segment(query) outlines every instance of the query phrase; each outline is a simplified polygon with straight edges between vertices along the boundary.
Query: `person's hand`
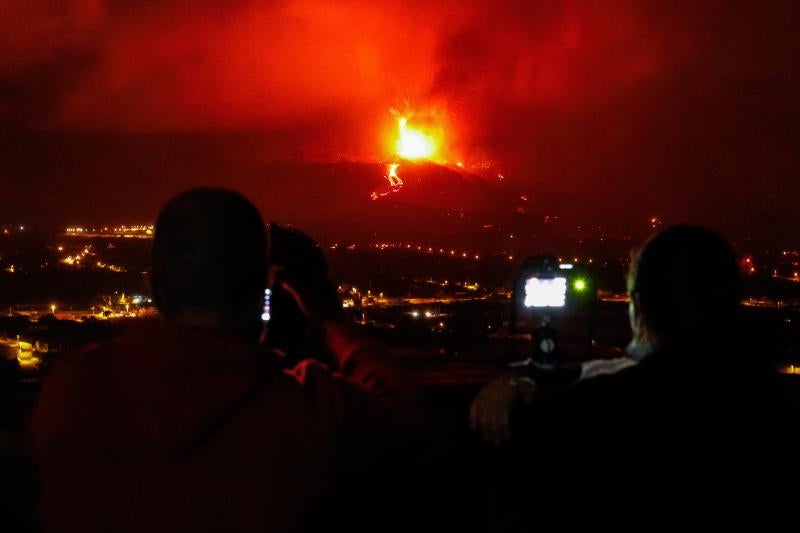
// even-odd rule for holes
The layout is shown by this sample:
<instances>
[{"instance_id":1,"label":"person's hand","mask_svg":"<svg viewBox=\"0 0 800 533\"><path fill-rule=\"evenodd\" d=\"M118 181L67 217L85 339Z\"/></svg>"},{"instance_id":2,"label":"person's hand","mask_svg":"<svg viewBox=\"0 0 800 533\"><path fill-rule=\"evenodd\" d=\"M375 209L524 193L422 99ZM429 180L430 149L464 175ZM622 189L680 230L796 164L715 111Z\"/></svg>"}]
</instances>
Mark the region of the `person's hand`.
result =
<instances>
[{"instance_id":1,"label":"person's hand","mask_svg":"<svg viewBox=\"0 0 800 533\"><path fill-rule=\"evenodd\" d=\"M473 401L470 410L470 425L472 430L480 433L485 442L499 446L510 437L510 429L509 425L511 410L518 401L531 402L536 390L536 384L528 378L523 377L516 373L509 373L485 385Z\"/></svg>"},{"instance_id":2,"label":"person's hand","mask_svg":"<svg viewBox=\"0 0 800 533\"><path fill-rule=\"evenodd\" d=\"M332 321L340 321L343 317L342 306L334 286L325 276L294 276L287 270L281 270L276 277L279 284L293 296L301 311L313 322L321 323Z\"/></svg>"}]
</instances>

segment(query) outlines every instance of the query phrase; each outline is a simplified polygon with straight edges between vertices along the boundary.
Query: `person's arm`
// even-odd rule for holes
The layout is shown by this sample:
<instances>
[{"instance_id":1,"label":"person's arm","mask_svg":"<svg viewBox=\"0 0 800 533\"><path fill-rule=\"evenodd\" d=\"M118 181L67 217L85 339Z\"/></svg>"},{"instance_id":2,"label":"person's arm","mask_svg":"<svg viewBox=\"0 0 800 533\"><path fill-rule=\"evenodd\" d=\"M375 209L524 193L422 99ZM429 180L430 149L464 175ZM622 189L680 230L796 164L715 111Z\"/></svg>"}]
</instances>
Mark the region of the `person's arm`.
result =
<instances>
[{"instance_id":1,"label":"person's arm","mask_svg":"<svg viewBox=\"0 0 800 533\"><path fill-rule=\"evenodd\" d=\"M513 369L485 385L471 404L469 415L470 426L473 431L479 432L484 441L498 446L510 438L510 417L513 409L519 402L528 403L532 402L538 388L537 383L522 369Z\"/></svg>"},{"instance_id":2,"label":"person's arm","mask_svg":"<svg viewBox=\"0 0 800 533\"><path fill-rule=\"evenodd\" d=\"M338 365L336 374L362 389L380 397L384 400L400 400L396 396L413 394L414 386L410 379L395 361L390 348L361 334L351 325L341 321L327 321L322 326L325 333L326 342Z\"/></svg>"},{"instance_id":3,"label":"person's arm","mask_svg":"<svg viewBox=\"0 0 800 533\"><path fill-rule=\"evenodd\" d=\"M365 336L342 317L341 306L332 288L305 288L284 282L284 286L297 300L299 306L314 325L323 332L328 351L335 360L335 371L331 373L318 363L310 361L303 364L308 371L317 372L318 384L328 392L319 395L328 405L335 404L338 449L337 460L337 489L325 506L329 525L332 529L375 531L401 520L419 523L415 518L426 502L413 500L414 495L419 498L422 492L415 484L424 471L421 465L430 445L431 434L423 404L412 381L398 365L388 347Z\"/></svg>"},{"instance_id":4,"label":"person's arm","mask_svg":"<svg viewBox=\"0 0 800 533\"><path fill-rule=\"evenodd\" d=\"M378 397L382 403L398 401L412 394L414 388L411 381L392 359L390 350L384 345L367 337L345 319L341 304L331 282L325 278L302 282L284 276L280 283L295 299L302 312L308 317L313 326L319 328L323 333L326 345L336 364L336 376Z\"/></svg>"},{"instance_id":5,"label":"person's arm","mask_svg":"<svg viewBox=\"0 0 800 533\"><path fill-rule=\"evenodd\" d=\"M503 443L511 437L510 423L512 411L519 405L531 405L539 391L544 390L552 393L561 390L568 390L582 382L602 376L612 375L636 364L635 360L625 357L607 360L591 360L575 366L556 371L536 371L532 365L517 365L508 372L484 386L472 403L470 410L470 425L473 431L479 432L487 443L498 445Z\"/></svg>"}]
</instances>

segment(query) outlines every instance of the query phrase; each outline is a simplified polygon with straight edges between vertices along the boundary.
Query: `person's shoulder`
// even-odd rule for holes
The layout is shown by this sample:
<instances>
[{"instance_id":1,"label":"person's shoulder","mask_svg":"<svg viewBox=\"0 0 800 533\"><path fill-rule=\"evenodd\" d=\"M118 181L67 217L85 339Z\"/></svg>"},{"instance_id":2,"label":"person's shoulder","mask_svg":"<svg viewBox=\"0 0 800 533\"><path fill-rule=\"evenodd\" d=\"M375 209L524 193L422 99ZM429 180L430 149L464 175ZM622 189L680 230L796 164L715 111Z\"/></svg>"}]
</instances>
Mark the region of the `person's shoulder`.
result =
<instances>
[{"instance_id":1,"label":"person's shoulder","mask_svg":"<svg viewBox=\"0 0 800 533\"><path fill-rule=\"evenodd\" d=\"M159 321L148 319L117 328L109 335L102 339L83 344L67 352L58 359L44 379L45 384L63 379L67 376L74 380L78 375L96 370L114 354L135 350L135 344L142 339L163 337L162 327Z\"/></svg>"},{"instance_id":2,"label":"person's shoulder","mask_svg":"<svg viewBox=\"0 0 800 533\"><path fill-rule=\"evenodd\" d=\"M153 328L148 324L139 324L135 326L116 330L114 334L104 339L87 343L67 352L60 356L42 380L42 386L34 413L34 424L43 420L51 426L57 418L79 417L83 413L88 411L87 406L91 404L97 405L103 402L102 395L108 392L114 386L111 382L118 370L114 364L120 354L130 350L134 339L139 335L141 328Z\"/></svg>"},{"instance_id":3,"label":"person's shoulder","mask_svg":"<svg viewBox=\"0 0 800 533\"><path fill-rule=\"evenodd\" d=\"M113 340L107 339L84 343L64 352L55 362L44 378L45 383L55 377L91 366L105 357Z\"/></svg>"},{"instance_id":4,"label":"person's shoulder","mask_svg":"<svg viewBox=\"0 0 800 533\"><path fill-rule=\"evenodd\" d=\"M537 402L537 410L543 418L557 424L565 423L569 424L581 422L593 424L611 420L626 410L637 394L635 390L639 385L639 370L636 365L630 365L611 373L598 373L584 379L567 388L544 394Z\"/></svg>"},{"instance_id":5,"label":"person's shoulder","mask_svg":"<svg viewBox=\"0 0 800 533\"><path fill-rule=\"evenodd\" d=\"M585 377L574 386L574 392L578 394L593 395L601 395L610 391L618 391L624 388L627 389L636 384L642 373L641 369L637 363L632 363L620 366L609 372L598 372L593 370L592 374Z\"/></svg>"},{"instance_id":6,"label":"person's shoulder","mask_svg":"<svg viewBox=\"0 0 800 533\"><path fill-rule=\"evenodd\" d=\"M98 371L100 366L108 351L107 345L101 342L92 342L66 353L59 358L44 378L42 388L42 397L60 390L64 387L72 385L77 387L78 382L94 379L87 376Z\"/></svg>"},{"instance_id":7,"label":"person's shoulder","mask_svg":"<svg viewBox=\"0 0 800 533\"><path fill-rule=\"evenodd\" d=\"M618 357L610 359L595 359L587 361L581 364L581 369L580 380L585 380L602 376L613 375L617 374L637 364L636 360L630 357Z\"/></svg>"},{"instance_id":8,"label":"person's shoulder","mask_svg":"<svg viewBox=\"0 0 800 533\"><path fill-rule=\"evenodd\" d=\"M102 360L104 356L104 350L101 343L92 343L63 355L43 380L42 387L32 414L31 427L39 448L47 447L48 443L63 441L62 437L75 431L75 426L86 422L86 414L91 411L89 406L98 404L99 391L102 384Z\"/></svg>"}]
</instances>

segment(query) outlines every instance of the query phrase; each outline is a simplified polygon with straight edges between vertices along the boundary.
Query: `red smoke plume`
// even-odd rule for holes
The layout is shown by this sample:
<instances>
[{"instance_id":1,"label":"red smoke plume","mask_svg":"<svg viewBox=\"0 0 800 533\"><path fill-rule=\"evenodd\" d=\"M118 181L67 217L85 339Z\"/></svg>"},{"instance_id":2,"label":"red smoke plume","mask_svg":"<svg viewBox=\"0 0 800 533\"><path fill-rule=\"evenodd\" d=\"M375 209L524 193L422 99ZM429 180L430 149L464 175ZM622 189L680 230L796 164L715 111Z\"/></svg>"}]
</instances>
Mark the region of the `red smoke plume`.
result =
<instances>
[{"instance_id":1,"label":"red smoke plume","mask_svg":"<svg viewBox=\"0 0 800 533\"><path fill-rule=\"evenodd\" d=\"M388 135L396 126L389 108L433 110L447 121L447 148L476 163L488 158L508 169L508 177L534 189L570 195L569 202L582 209L581 193L595 209L609 203L617 213L633 203L655 212L681 211L696 218L722 200L756 210L750 196L758 193L772 209L791 208L786 187L798 192L794 177L799 167L797 122L800 117L797 95L800 84L794 51L800 49L800 8L792 1L676 4L670 0L639 2L634 0L537 2L498 1L434 2L427 0L293 0L216 2L209 0L65 0L60 2L4 1L0 21L0 128L13 135L26 130L73 133L265 132L272 141L261 148L263 157L383 159ZM17 173L5 162L0 172Z\"/></svg>"}]
</instances>

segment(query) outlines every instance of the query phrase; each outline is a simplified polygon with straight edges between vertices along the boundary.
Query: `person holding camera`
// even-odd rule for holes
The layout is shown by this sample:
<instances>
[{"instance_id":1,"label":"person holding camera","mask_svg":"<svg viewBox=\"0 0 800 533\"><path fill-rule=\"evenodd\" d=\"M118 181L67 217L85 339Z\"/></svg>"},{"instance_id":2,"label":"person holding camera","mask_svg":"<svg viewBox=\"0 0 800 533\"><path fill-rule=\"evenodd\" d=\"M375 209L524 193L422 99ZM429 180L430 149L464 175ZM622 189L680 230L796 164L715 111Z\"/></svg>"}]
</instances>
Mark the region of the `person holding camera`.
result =
<instances>
[{"instance_id":1,"label":"person holding camera","mask_svg":"<svg viewBox=\"0 0 800 533\"><path fill-rule=\"evenodd\" d=\"M160 213L155 230L151 284L161 319L137 322L122 336L66 356L46 379L33 422L33 435L42 484L41 517L44 531L304 531L316 527L381 530L379 511L390 493L381 490L382 482L398 473L390 468L402 449L408 457L416 439L417 406L411 382L388 360L386 348L359 335L345 320L334 288L324 276L298 276L286 269L273 276L275 285L290 295L309 323L322 335L335 368L308 359L289 369L264 344L264 298L269 272L267 235L259 211L241 195L225 189L194 189L171 199Z\"/></svg>"},{"instance_id":2,"label":"person holding camera","mask_svg":"<svg viewBox=\"0 0 800 533\"><path fill-rule=\"evenodd\" d=\"M674 226L655 235L633 254L628 279L630 323L633 337L628 349L631 359L612 362L568 386L546 392L522 369L486 385L471 406L471 426L492 444L507 444L509 462L503 486L522 487L524 495L509 498L538 508L541 528L555 530L652 528L656 518L661 527L685 527L690 524L720 528L724 523L765 527L774 516L766 510L779 504L775 474L791 464L790 444L793 425L770 368L764 343L751 342L742 326L740 302L743 287L736 258L729 244L717 233L695 226ZM508 512L528 512L521 506ZM526 524L524 516L515 522Z\"/></svg>"}]
</instances>

